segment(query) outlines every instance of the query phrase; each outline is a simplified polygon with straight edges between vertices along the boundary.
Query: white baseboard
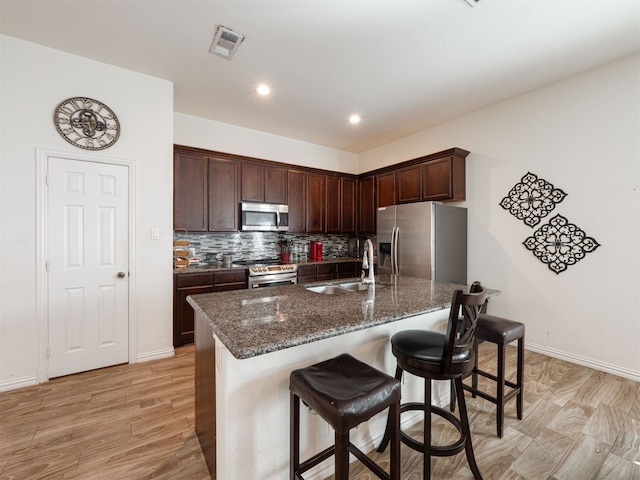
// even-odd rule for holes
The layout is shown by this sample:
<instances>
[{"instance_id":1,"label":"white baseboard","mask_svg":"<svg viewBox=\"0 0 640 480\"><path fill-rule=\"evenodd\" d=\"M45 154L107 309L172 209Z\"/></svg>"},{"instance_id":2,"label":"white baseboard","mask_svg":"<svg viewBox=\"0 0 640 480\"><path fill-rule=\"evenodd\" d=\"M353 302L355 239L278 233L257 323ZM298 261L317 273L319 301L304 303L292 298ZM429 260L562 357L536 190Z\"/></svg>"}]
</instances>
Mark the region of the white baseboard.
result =
<instances>
[{"instance_id":1,"label":"white baseboard","mask_svg":"<svg viewBox=\"0 0 640 480\"><path fill-rule=\"evenodd\" d=\"M0 382L0 392L3 392L17 389L30 386L37 385L38 383L36 376L29 376L16 379Z\"/></svg>"},{"instance_id":2,"label":"white baseboard","mask_svg":"<svg viewBox=\"0 0 640 480\"><path fill-rule=\"evenodd\" d=\"M171 357L175 355L175 352L173 347L169 348L150 352L141 353L137 355L136 362L143 362L160 359Z\"/></svg>"},{"instance_id":3,"label":"white baseboard","mask_svg":"<svg viewBox=\"0 0 640 480\"><path fill-rule=\"evenodd\" d=\"M581 356L550 348L540 345L525 342L525 349L540 353L548 356L584 366L597 370L602 371L640 382L640 372Z\"/></svg>"}]
</instances>

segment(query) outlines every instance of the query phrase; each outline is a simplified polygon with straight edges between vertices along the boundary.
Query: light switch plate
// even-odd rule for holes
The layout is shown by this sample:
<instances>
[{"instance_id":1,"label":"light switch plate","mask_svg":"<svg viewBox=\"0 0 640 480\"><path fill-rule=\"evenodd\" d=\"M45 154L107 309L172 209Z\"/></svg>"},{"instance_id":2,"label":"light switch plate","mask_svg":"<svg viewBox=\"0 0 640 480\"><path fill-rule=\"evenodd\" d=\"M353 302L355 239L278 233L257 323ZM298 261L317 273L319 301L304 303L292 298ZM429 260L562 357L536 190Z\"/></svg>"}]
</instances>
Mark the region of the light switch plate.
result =
<instances>
[{"instance_id":1,"label":"light switch plate","mask_svg":"<svg viewBox=\"0 0 640 480\"><path fill-rule=\"evenodd\" d=\"M160 233L159 228L152 228L151 231L151 239L154 240L159 240L160 238Z\"/></svg>"}]
</instances>

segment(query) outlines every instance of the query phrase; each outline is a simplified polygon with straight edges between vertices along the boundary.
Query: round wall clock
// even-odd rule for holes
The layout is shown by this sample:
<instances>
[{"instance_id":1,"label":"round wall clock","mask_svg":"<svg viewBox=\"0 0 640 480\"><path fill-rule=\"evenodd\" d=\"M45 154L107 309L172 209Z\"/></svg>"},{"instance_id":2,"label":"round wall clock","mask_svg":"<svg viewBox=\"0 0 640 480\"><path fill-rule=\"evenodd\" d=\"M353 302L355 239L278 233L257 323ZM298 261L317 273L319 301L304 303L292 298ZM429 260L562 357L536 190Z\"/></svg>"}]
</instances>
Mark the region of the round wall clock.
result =
<instances>
[{"instance_id":1,"label":"round wall clock","mask_svg":"<svg viewBox=\"0 0 640 480\"><path fill-rule=\"evenodd\" d=\"M58 131L63 138L73 145L83 149L92 150L99 150L107 148L114 144L120 136L120 126L117 116L108 106L94 99L83 97L74 97L65 100L56 107L54 114L54 122Z\"/></svg>"}]
</instances>

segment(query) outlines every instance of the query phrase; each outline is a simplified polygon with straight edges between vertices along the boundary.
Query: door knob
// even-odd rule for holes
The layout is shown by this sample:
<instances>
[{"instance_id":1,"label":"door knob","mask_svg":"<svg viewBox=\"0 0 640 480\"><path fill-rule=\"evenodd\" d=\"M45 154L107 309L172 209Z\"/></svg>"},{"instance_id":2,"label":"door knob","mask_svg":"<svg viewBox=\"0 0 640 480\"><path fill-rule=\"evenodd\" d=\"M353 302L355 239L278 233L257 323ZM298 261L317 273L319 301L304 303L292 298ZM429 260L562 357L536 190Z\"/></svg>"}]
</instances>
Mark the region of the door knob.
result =
<instances>
[{"instance_id":1,"label":"door knob","mask_svg":"<svg viewBox=\"0 0 640 480\"><path fill-rule=\"evenodd\" d=\"M125 278L126 274L123 272L118 272L117 274L117 278L122 279L120 278Z\"/></svg>"}]
</instances>

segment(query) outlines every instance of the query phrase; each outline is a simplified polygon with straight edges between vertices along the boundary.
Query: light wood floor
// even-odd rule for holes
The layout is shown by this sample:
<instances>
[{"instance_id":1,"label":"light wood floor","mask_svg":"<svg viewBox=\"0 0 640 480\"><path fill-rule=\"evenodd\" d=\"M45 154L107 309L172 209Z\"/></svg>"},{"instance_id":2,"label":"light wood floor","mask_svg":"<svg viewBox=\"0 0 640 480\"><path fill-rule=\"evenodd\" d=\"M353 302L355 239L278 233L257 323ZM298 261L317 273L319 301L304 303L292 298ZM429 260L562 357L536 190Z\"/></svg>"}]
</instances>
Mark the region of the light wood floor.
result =
<instances>
[{"instance_id":1,"label":"light wood floor","mask_svg":"<svg viewBox=\"0 0 640 480\"><path fill-rule=\"evenodd\" d=\"M194 430L193 393L194 349L189 346L177 349L175 358L109 368L55 379L47 383L0 394L0 480L25 479L156 479L196 480L209 478ZM485 479L518 480L582 480L587 479L640 480L640 452L640 384L528 351L526 355L525 419L516 420L514 405L507 407L504 439L496 438L494 406L482 400L467 397L477 461ZM432 479L472 479L464 454L433 460ZM403 445L403 480L421 479L422 457ZM492 346L484 343L481 347L481 365L495 365ZM368 472L362 472L355 462L351 479L366 480L373 478ZM436 421L433 434L446 437L449 430ZM509 350L509 365L515 365L514 349ZM375 456L384 464L385 455ZM219 479L224 480L261 480L257 479Z\"/></svg>"}]
</instances>

